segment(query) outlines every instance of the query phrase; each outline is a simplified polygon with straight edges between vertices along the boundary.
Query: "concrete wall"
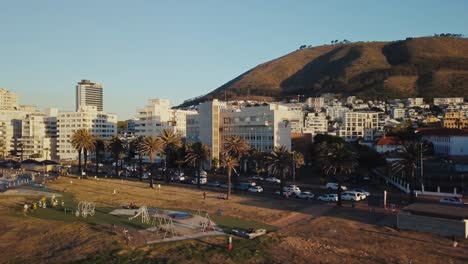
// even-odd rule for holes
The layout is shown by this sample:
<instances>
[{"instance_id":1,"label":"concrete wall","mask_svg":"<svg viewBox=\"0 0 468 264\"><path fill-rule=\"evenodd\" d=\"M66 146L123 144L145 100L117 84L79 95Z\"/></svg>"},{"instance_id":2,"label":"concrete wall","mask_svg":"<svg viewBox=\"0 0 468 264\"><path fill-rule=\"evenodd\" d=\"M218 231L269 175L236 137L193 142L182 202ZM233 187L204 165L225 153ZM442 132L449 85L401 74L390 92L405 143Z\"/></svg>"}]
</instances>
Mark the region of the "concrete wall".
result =
<instances>
[{"instance_id":1,"label":"concrete wall","mask_svg":"<svg viewBox=\"0 0 468 264\"><path fill-rule=\"evenodd\" d=\"M468 238L468 220L460 221L431 217L410 214L404 213L399 213L397 216L397 227L402 229L418 231L431 233L443 236L450 237L455 236L459 238Z\"/></svg>"}]
</instances>

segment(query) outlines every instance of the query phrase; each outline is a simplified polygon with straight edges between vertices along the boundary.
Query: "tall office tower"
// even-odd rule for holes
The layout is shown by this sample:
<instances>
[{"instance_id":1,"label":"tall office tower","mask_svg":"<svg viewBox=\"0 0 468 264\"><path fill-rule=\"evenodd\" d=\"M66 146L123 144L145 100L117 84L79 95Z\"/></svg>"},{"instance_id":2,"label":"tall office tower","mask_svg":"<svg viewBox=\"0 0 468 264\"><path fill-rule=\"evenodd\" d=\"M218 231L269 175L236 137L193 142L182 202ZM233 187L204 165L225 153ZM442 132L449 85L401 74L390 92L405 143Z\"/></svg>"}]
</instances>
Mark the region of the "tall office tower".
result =
<instances>
[{"instance_id":1,"label":"tall office tower","mask_svg":"<svg viewBox=\"0 0 468 264\"><path fill-rule=\"evenodd\" d=\"M0 88L0 110L15 110L18 106L18 97L16 93L12 92L2 88Z\"/></svg>"},{"instance_id":2,"label":"tall office tower","mask_svg":"<svg viewBox=\"0 0 468 264\"><path fill-rule=\"evenodd\" d=\"M89 81L91 80L84 80L84 79L77 83L76 90L76 111L78 111L81 106L96 106L98 111L103 111L103 89L100 83Z\"/></svg>"}]
</instances>

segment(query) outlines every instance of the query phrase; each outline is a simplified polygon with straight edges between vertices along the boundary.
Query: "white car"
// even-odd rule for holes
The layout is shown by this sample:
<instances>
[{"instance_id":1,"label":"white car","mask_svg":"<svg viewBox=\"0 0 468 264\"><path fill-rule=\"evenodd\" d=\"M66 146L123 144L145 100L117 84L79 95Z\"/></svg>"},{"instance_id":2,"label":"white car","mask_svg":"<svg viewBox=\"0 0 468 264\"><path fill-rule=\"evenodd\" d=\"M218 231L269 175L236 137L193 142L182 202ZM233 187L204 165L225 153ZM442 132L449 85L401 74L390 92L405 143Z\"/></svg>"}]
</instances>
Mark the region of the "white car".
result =
<instances>
[{"instance_id":1,"label":"white car","mask_svg":"<svg viewBox=\"0 0 468 264\"><path fill-rule=\"evenodd\" d=\"M296 185L289 185L291 186L287 186L283 187L283 191L286 192L290 193L294 195L299 195L301 192L300 188Z\"/></svg>"},{"instance_id":2,"label":"white car","mask_svg":"<svg viewBox=\"0 0 468 264\"><path fill-rule=\"evenodd\" d=\"M461 205L459 204L464 204L463 200L457 197L450 197L446 198L443 198L439 200L441 203L456 204Z\"/></svg>"},{"instance_id":3,"label":"white car","mask_svg":"<svg viewBox=\"0 0 468 264\"><path fill-rule=\"evenodd\" d=\"M256 192L258 193L263 192L263 188L260 186L254 186L252 187L251 187L247 190L250 192Z\"/></svg>"},{"instance_id":4,"label":"white car","mask_svg":"<svg viewBox=\"0 0 468 264\"><path fill-rule=\"evenodd\" d=\"M326 194L319 196L317 199L321 201L333 202L337 202L338 201L338 197L337 194Z\"/></svg>"},{"instance_id":5,"label":"white car","mask_svg":"<svg viewBox=\"0 0 468 264\"><path fill-rule=\"evenodd\" d=\"M265 179L265 181L270 182L277 183L281 183L280 179L279 179L275 177L269 177Z\"/></svg>"},{"instance_id":6,"label":"white car","mask_svg":"<svg viewBox=\"0 0 468 264\"><path fill-rule=\"evenodd\" d=\"M362 194L366 196L364 197L369 197L371 195L370 192L367 191L363 189L352 189L351 191L357 192Z\"/></svg>"},{"instance_id":7,"label":"white car","mask_svg":"<svg viewBox=\"0 0 468 264\"><path fill-rule=\"evenodd\" d=\"M327 183L325 187L328 189L334 190L338 190L338 184L336 183ZM341 189L342 191L346 191L347 189L347 187L342 185L341 184Z\"/></svg>"},{"instance_id":8,"label":"white car","mask_svg":"<svg viewBox=\"0 0 468 264\"><path fill-rule=\"evenodd\" d=\"M297 195L297 198L304 199L312 199L314 198L314 194L313 194L309 191L304 191Z\"/></svg>"},{"instance_id":9,"label":"white car","mask_svg":"<svg viewBox=\"0 0 468 264\"><path fill-rule=\"evenodd\" d=\"M350 192L343 192L341 195L342 200L349 201L361 201L362 199L362 193L352 192L348 191Z\"/></svg>"}]
</instances>

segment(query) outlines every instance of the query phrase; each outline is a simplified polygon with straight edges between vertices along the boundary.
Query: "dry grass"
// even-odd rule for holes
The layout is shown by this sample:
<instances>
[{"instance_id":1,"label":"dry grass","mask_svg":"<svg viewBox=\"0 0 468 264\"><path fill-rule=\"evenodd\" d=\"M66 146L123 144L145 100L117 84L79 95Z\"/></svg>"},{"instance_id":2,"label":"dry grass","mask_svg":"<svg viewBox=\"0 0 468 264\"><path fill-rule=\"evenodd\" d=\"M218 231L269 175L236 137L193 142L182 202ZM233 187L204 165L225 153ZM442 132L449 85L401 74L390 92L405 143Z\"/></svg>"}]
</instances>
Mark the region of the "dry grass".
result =
<instances>
[{"instance_id":1,"label":"dry grass","mask_svg":"<svg viewBox=\"0 0 468 264\"><path fill-rule=\"evenodd\" d=\"M121 236L109 233L107 227L86 225L82 222L74 223L44 220L26 216L19 209L25 197L1 196L0 201L0 213L2 220L0 227L0 249L3 253L1 262L14 263L47 263L66 262L86 258L83 263L221 263L407 263L411 259L416 263L466 263L468 259L468 243L464 240L459 248L452 248L449 239L422 233L395 230L375 224L382 222L382 217L370 216L368 212L355 211L350 208L334 209L325 216L310 220L302 220L257 240L234 239L234 251L226 252L226 237L213 237L197 240L161 244L136 248L126 247ZM153 190L148 188L147 184L136 182L121 182L117 180L75 180L70 184L70 178L63 178L49 185L51 189L63 190L74 193L77 199L96 202L100 206L117 206L131 202L154 207L193 209L207 209L212 212L219 208L223 209L225 214L271 224L294 218L304 214L315 214L320 206L307 206L303 203L251 196L234 195L231 201L220 200L217 192L207 192L208 198L204 202L201 190L168 186L163 186L161 190ZM117 195L111 195L115 188Z\"/></svg>"}]
</instances>

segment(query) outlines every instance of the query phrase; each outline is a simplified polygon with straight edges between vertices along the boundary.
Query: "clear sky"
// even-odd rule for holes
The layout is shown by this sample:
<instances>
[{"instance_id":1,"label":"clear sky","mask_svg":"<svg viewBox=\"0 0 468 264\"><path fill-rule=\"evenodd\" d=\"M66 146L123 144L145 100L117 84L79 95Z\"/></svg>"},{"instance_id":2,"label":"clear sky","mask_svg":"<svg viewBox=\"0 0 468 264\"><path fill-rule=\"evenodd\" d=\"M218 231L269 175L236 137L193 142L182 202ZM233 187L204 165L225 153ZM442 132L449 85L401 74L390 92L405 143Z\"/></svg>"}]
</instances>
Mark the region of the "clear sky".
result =
<instances>
[{"instance_id":1,"label":"clear sky","mask_svg":"<svg viewBox=\"0 0 468 264\"><path fill-rule=\"evenodd\" d=\"M119 119L131 118L135 113L135 109L144 105L148 98L168 98L176 105L186 99L207 93L256 65L293 51L303 44L319 45L328 43L334 39L360 41L404 39L409 36L425 36L443 32L468 34L468 0L394 0L390 1L368 0L285 1L265 0L226 1L216 0L166 1L120 0L64 1L37 0L23 1L0 0L0 86L19 93L21 104L35 104L41 108L54 107L64 110L74 110L74 88L79 79L89 79L103 83L105 93L104 106L106 111L119 114Z\"/></svg>"}]
</instances>

